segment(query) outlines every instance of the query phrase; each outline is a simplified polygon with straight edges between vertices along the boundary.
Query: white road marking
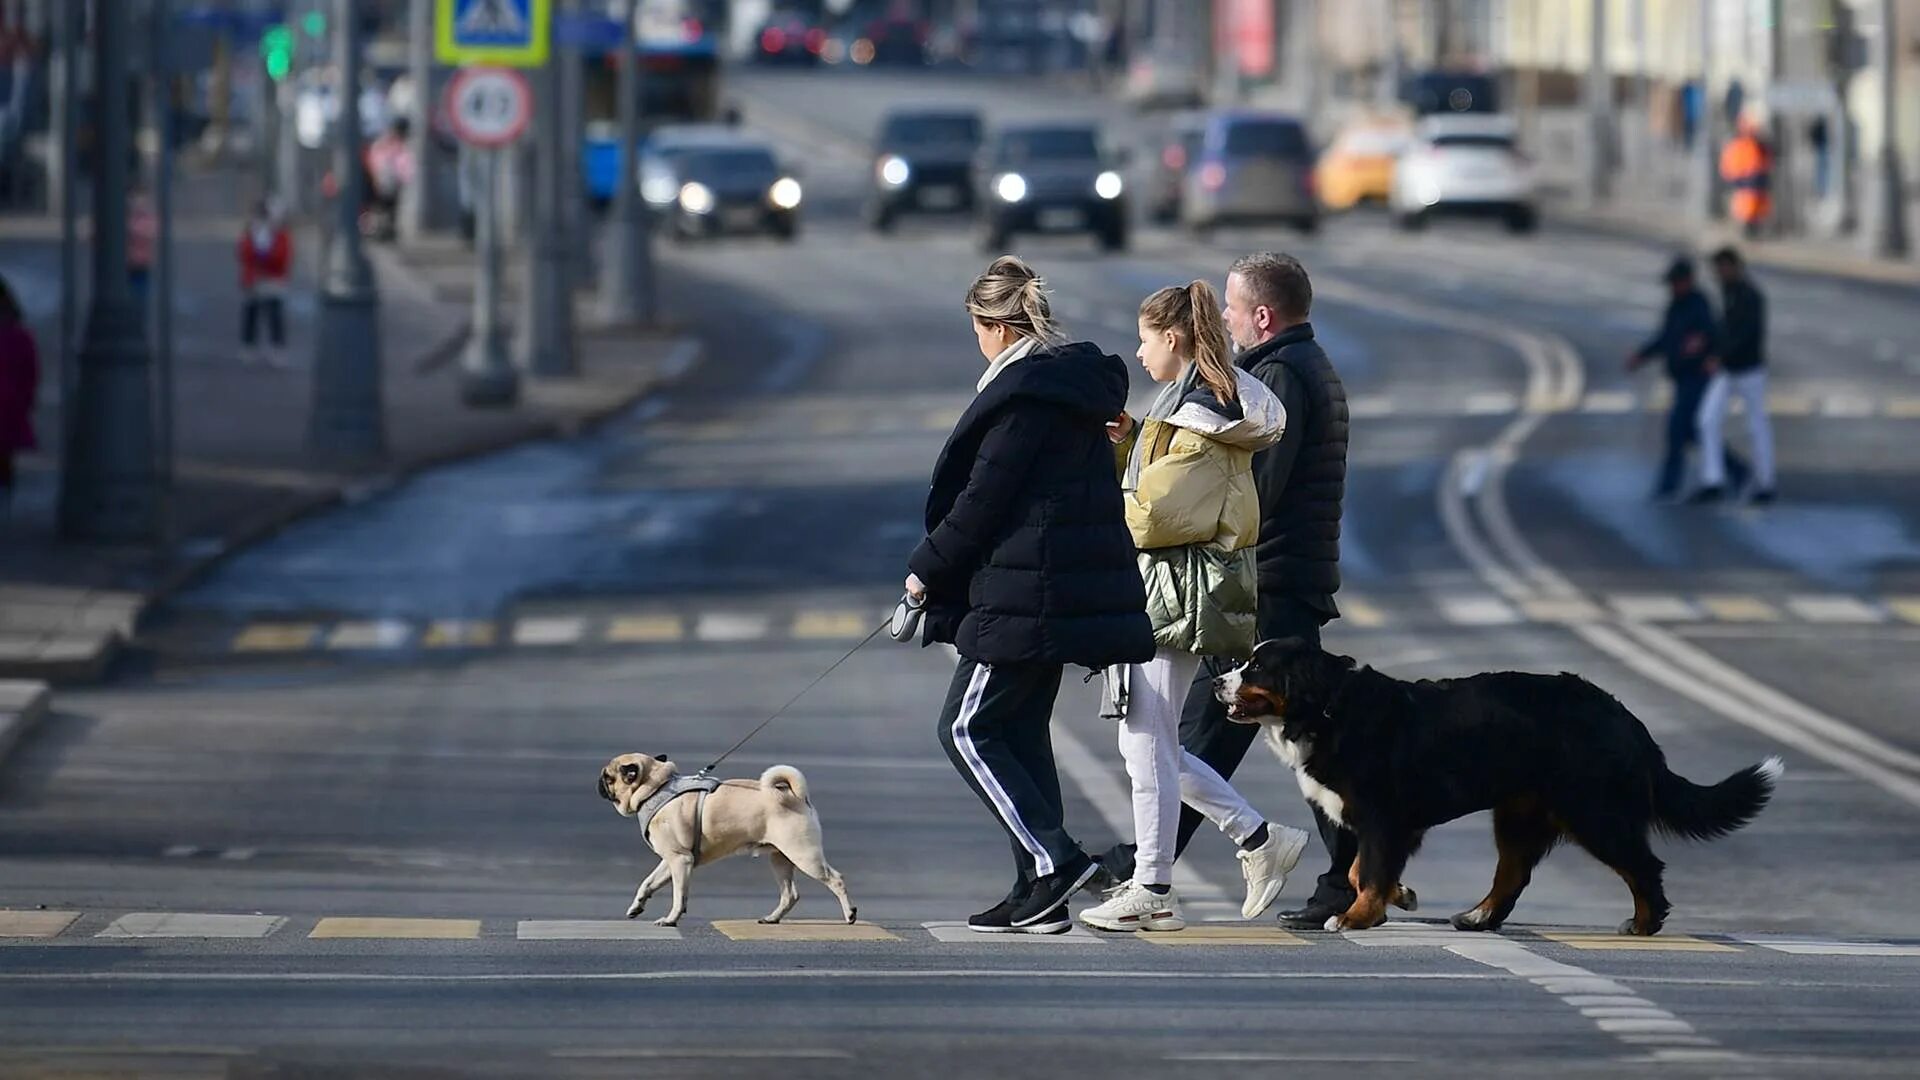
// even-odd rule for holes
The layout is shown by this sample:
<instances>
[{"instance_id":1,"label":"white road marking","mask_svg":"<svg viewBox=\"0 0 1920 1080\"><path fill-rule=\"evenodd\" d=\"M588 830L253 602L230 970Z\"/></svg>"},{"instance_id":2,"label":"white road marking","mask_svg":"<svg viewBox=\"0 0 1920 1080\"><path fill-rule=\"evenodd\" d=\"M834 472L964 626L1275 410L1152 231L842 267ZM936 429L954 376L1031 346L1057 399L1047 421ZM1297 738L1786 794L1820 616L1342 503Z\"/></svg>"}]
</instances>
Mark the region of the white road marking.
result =
<instances>
[{"instance_id":1,"label":"white road marking","mask_svg":"<svg viewBox=\"0 0 1920 1080\"><path fill-rule=\"evenodd\" d=\"M1635 410L1637 403L1635 393L1628 391L1594 391L1585 395L1580 404L1580 411L1589 414L1620 414L1629 413Z\"/></svg>"},{"instance_id":2,"label":"white road marking","mask_svg":"<svg viewBox=\"0 0 1920 1080\"><path fill-rule=\"evenodd\" d=\"M285 917L258 915L180 913L132 913L122 916L96 935L101 938L265 938L286 923Z\"/></svg>"},{"instance_id":3,"label":"white road marking","mask_svg":"<svg viewBox=\"0 0 1920 1080\"><path fill-rule=\"evenodd\" d=\"M1655 594L1622 594L1609 597L1608 602L1619 617L1637 622L1677 622L1694 621L1701 618L1701 611L1687 600L1678 596Z\"/></svg>"},{"instance_id":4,"label":"white road marking","mask_svg":"<svg viewBox=\"0 0 1920 1080\"><path fill-rule=\"evenodd\" d=\"M737 1060L780 1059L825 1060L851 1060L855 1055L845 1051L815 1048L737 1048L694 1047L681 1049L667 1048L627 1048L554 1050L549 1056L559 1059L590 1060L681 1060L704 1059Z\"/></svg>"},{"instance_id":5,"label":"white road marking","mask_svg":"<svg viewBox=\"0 0 1920 1080\"><path fill-rule=\"evenodd\" d=\"M0 983L232 983L237 984L458 983L665 982L814 980L819 979L938 982L955 980L1064 981L1213 981L1257 982L1378 981L1481 982L1499 981L1501 976L1475 972L1394 971L1372 972L1332 971L1201 971L1082 969L1072 970L1000 969L819 969L785 967L750 969L708 969L584 972L521 971L517 972L439 973L305 971L241 972L83 971L25 973L0 970Z\"/></svg>"},{"instance_id":6,"label":"white road marking","mask_svg":"<svg viewBox=\"0 0 1920 1080\"><path fill-rule=\"evenodd\" d=\"M1496 391L1474 393L1467 397L1464 408L1467 415L1493 415L1513 412L1519 408L1519 398L1510 392Z\"/></svg>"},{"instance_id":7,"label":"white road marking","mask_svg":"<svg viewBox=\"0 0 1920 1080\"><path fill-rule=\"evenodd\" d=\"M1886 622L1886 612L1855 597L1837 594L1833 595L1806 595L1790 597L1785 602L1786 608L1799 618L1816 623L1873 624Z\"/></svg>"},{"instance_id":8,"label":"white road marking","mask_svg":"<svg viewBox=\"0 0 1920 1080\"><path fill-rule=\"evenodd\" d=\"M326 648L334 650L365 649L388 649L403 646L412 634L412 628L404 621L393 619L347 622L338 625L326 638Z\"/></svg>"},{"instance_id":9,"label":"white road marking","mask_svg":"<svg viewBox=\"0 0 1920 1080\"><path fill-rule=\"evenodd\" d=\"M1797 955L1871 957L1920 957L1920 944L1898 944L1894 943L1831 941L1774 937L1746 937L1736 939L1748 944L1787 954Z\"/></svg>"},{"instance_id":10,"label":"white road marking","mask_svg":"<svg viewBox=\"0 0 1920 1080\"><path fill-rule=\"evenodd\" d=\"M1864 418L1873 416L1878 410L1876 400L1871 398L1848 396L1831 396L1820 400L1818 411L1820 416L1832 418Z\"/></svg>"},{"instance_id":11,"label":"white road marking","mask_svg":"<svg viewBox=\"0 0 1920 1080\"><path fill-rule=\"evenodd\" d=\"M173 858L183 858L192 857L199 852L200 848L194 845L179 844L167 847L162 853L164 857Z\"/></svg>"},{"instance_id":12,"label":"white road marking","mask_svg":"<svg viewBox=\"0 0 1920 1080\"><path fill-rule=\"evenodd\" d=\"M1442 597L1436 600L1442 617L1452 624L1468 626L1486 626L1515 624L1522 621L1522 616L1514 607L1495 597L1486 596L1482 597Z\"/></svg>"},{"instance_id":13,"label":"white road marking","mask_svg":"<svg viewBox=\"0 0 1920 1080\"><path fill-rule=\"evenodd\" d=\"M966 923L955 921L923 922L923 926L937 942L952 943L997 945L1012 942L1073 945L1102 944L1102 937L1076 923L1067 933L1056 934L977 933L969 929Z\"/></svg>"},{"instance_id":14,"label":"white road marking","mask_svg":"<svg viewBox=\"0 0 1920 1080\"><path fill-rule=\"evenodd\" d=\"M221 860L230 861L247 861L253 859L258 853L258 848L252 847L235 847L223 850L218 856Z\"/></svg>"},{"instance_id":15,"label":"white road marking","mask_svg":"<svg viewBox=\"0 0 1920 1080\"><path fill-rule=\"evenodd\" d=\"M683 936L679 928L658 926L649 921L623 920L522 920L517 924L516 938L525 941L564 940L682 940Z\"/></svg>"},{"instance_id":16,"label":"white road marking","mask_svg":"<svg viewBox=\"0 0 1920 1080\"><path fill-rule=\"evenodd\" d=\"M699 640L715 642L735 642L757 640L765 637L770 630L771 618L761 615L726 613L710 613L699 617L695 627L695 635Z\"/></svg>"},{"instance_id":17,"label":"white road marking","mask_svg":"<svg viewBox=\"0 0 1920 1080\"><path fill-rule=\"evenodd\" d=\"M556 646L576 643L583 638L587 621L581 617L529 617L516 620L513 630L513 643L518 646Z\"/></svg>"}]
</instances>

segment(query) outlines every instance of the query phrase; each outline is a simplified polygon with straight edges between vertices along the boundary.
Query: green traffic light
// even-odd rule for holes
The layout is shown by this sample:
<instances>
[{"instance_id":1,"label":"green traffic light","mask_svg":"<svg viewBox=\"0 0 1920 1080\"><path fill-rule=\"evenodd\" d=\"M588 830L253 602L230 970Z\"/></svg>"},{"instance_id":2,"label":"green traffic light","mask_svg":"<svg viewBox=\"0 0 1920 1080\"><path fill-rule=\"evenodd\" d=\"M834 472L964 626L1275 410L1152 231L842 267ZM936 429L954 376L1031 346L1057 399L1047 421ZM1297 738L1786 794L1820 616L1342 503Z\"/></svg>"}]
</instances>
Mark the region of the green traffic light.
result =
<instances>
[{"instance_id":1,"label":"green traffic light","mask_svg":"<svg viewBox=\"0 0 1920 1080\"><path fill-rule=\"evenodd\" d=\"M313 10L303 16L301 22L302 28L309 37L319 37L325 34L327 26L327 17L323 11Z\"/></svg>"},{"instance_id":2,"label":"green traffic light","mask_svg":"<svg viewBox=\"0 0 1920 1080\"><path fill-rule=\"evenodd\" d=\"M286 26L273 26L263 33L260 44L261 53L269 78L277 82L284 79L290 71L293 51L293 35Z\"/></svg>"}]
</instances>

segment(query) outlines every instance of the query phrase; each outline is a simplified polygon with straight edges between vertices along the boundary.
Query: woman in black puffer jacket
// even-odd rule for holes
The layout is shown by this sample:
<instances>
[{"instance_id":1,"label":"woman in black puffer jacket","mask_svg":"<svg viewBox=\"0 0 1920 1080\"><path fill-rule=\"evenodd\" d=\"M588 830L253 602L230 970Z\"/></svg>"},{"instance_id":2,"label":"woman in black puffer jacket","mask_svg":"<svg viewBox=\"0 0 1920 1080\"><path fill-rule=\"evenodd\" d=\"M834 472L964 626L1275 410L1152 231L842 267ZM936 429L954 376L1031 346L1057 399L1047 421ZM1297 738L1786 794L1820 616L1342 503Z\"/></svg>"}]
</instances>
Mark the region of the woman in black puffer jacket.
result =
<instances>
[{"instance_id":1,"label":"woman in black puffer jacket","mask_svg":"<svg viewBox=\"0 0 1920 1080\"><path fill-rule=\"evenodd\" d=\"M1019 880L1004 901L968 920L980 932L1063 932L1070 928L1065 902L1097 869L1063 827L1062 800L1047 727L1065 664L1096 668L1151 659L1155 647L1106 427L1125 410L1129 373L1124 362L1089 343L1060 344L1040 278L1024 262L1009 255L996 261L968 291L967 304L988 370L936 463L926 514L927 536L910 556L907 590L926 599L926 642L952 642L961 656L941 719L940 738L957 768L1007 831L1015 849Z\"/></svg>"}]
</instances>

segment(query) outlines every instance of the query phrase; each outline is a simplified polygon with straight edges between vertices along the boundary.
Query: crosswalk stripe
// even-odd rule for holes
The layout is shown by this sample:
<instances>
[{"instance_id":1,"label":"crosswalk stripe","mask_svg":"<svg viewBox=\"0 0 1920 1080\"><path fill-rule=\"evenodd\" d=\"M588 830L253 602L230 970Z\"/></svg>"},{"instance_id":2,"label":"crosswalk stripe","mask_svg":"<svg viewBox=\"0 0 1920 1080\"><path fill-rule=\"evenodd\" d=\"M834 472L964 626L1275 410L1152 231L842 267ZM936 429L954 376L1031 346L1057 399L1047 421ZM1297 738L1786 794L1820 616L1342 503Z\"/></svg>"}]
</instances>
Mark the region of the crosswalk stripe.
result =
<instances>
[{"instance_id":1,"label":"crosswalk stripe","mask_svg":"<svg viewBox=\"0 0 1920 1080\"><path fill-rule=\"evenodd\" d=\"M1795 955L1894 957L1920 957L1920 944L1901 944L1878 942L1851 942L1808 940L1772 937L1750 937L1738 939L1745 943L1783 953Z\"/></svg>"},{"instance_id":2,"label":"crosswalk stripe","mask_svg":"<svg viewBox=\"0 0 1920 1080\"><path fill-rule=\"evenodd\" d=\"M233 640L232 649L237 652L281 652L305 650L311 647L319 633L319 625L312 623L257 623L247 627Z\"/></svg>"},{"instance_id":3,"label":"crosswalk stripe","mask_svg":"<svg viewBox=\"0 0 1920 1080\"><path fill-rule=\"evenodd\" d=\"M422 639L423 646L428 648L491 647L496 639L496 626L489 620L444 619L431 622Z\"/></svg>"},{"instance_id":4,"label":"crosswalk stripe","mask_svg":"<svg viewBox=\"0 0 1920 1080\"><path fill-rule=\"evenodd\" d=\"M765 637L770 630L771 618L761 615L734 613L711 613L700 617L695 628L695 636L702 641L731 642L757 640Z\"/></svg>"},{"instance_id":5,"label":"crosswalk stripe","mask_svg":"<svg viewBox=\"0 0 1920 1080\"><path fill-rule=\"evenodd\" d=\"M923 427L930 431L942 431L952 429L963 414L963 409L942 408L929 411L923 417Z\"/></svg>"},{"instance_id":6,"label":"crosswalk stripe","mask_svg":"<svg viewBox=\"0 0 1920 1080\"><path fill-rule=\"evenodd\" d=\"M1734 946L1682 935L1662 935L1655 937L1645 937L1608 933L1542 932L1540 937L1584 951L1664 951L1687 952L1739 952Z\"/></svg>"},{"instance_id":7,"label":"crosswalk stripe","mask_svg":"<svg viewBox=\"0 0 1920 1080\"><path fill-rule=\"evenodd\" d=\"M1540 622L1563 623L1590 622L1600 618L1603 614L1598 607L1584 599L1574 598L1542 598L1523 601L1520 608L1528 619Z\"/></svg>"},{"instance_id":8,"label":"crosswalk stripe","mask_svg":"<svg viewBox=\"0 0 1920 1080\"><path fill-rule=\"evenodd\" d=\"M1190 923L1184 930L1173 932L1148 932L1137 935L1143 940L1154 944L1170 946L1263 946L1269 947L1302 946L1309 944L1306 939L1278 927L1247 924L1215 925L1196 925Z\"/></svg>"},{"instance_id":9,"label":"crosswalk stripe","mask_svg":"<svg viewBox=\"0 0 1920 1080\"><path fill-rule=\"evenodd\" d=\"M624 643L652 643L682 640L686 631L681 616L670 614L616 616L609 622L606 638L609 642Z\"/></svg>"},{"instance_id":10,"label":"crosswalk stripe","mask_svg":"<svg viewBox=\"0 0 1920 1080\"><path fill-rule=\"evenodd\" d=\"M1787 608L1798 617L1809 622L1848 624L1868 624L1885 622L1886 616L1883 611L1852 596L1836 595L1805 595L1789 597L1786 601Z\"/></svg>"},{"instance_id":11,"label":"crosswalk stripe","mask_svg":"<svg viewBox=\"0 0 1920 1080\"><path fill-rule=\"evenodd\" d=\"M1386 615L1380 608L1363 598L1352 596L1342 596L1338 602L1342 621L1358 628L1378 628L1386 623Z\"/></svg>"},{"instance_id":12,"label":"crosswalk stripe","mask_svg":"<svg viewBox=\"0 0 1920 1080\"><path fill-rule=\"evenodd\" d=\"M520 646L548 646L572 644L581 640L585 632L586 620L581 617L530 617L517 620L513 632L513 643Z\"/></svg>"},{"instance_id":13,"label":"crosswalk stripe","mask_svg":"<svg viewBox=\"0 0 1920 1080\"><path fill-rule=\"evenodd\" d=\"M318 939L472 939L479 937L481 922L476 919L327 917L319 920L308 937Z\"/></svg>"},{"instance_id":14,"label":"crosswalk stripe","mask_svg":"<svg viewBox=\"0 0 1920 1080\"><path fill-rule=\"evenodd\" d=\"M520 940L680 940L684 937L679 928L654 925L651 921L624 920L523 920L517 923L516 937Z\"/></svg>"},{"instance_id":15,"label":"crosswalk stripe","mask_svg":"<svg viewBox=\"0 0 1920 1080\"><path fill-rule=\"evenodd\" d=\"M1903 620L1914 623L1920 623L1920 596L1898 596L1885 599L1885 604L1893 613Z\"/></svg>"},{"instance_id":16,"label":"crosswalk stripe","mask_svg":"<svg viewBox=\"0 0 1920 1080\"><path fill-rule=\"evenodd\" d=\"M1397 409L1394 400L1382 395L1363 395L1348 399L1349 418L1378 418L1393 415Z\"/></svg>"},{"instance_id":17,"label":"crosswalk stripe","mask_svg":"<svg viewBox=\"0 0 1920 1080\"><path fill-rule=\"evenodd\" d=\"M71 911L46 911L0 910L0 938L28 938L43 939L56 937L78 919L80 913Z\"/></svg>"},{"instance_id":18,"label":"crosswalk stripe","mask_svg":"<svg viewBox=\"0 0 1920 1080\"><path fill-rule=\"evenodd\" d=\"M1887 400L1885 407L1886 415L1891 418L1900 419L1913 419L1920 418L1920 398L1910 397L1898 397Z\"/></svg>"},{"instance_id":19,"label":"crosswalk stripe","mask_svg":"<svg viewBox=\"0 0 1920 1080\"><path fill-rule=\"evenodd\" d=\"M1831 418L1862 418L1874 416L1878 404L1873 398L1846 396L1832 396L1822 400L1819 405L1819 415Z\"/></svg>"},{"instance_id":20,"label":"crosswalk stripe","mask_svg":"<svg viewBox=\"0 0 1920 1080\"><path fill-rule=\"evenodd\" d=\"M1636 396L1630 391L1594 391L1587 394L1581 403L1580 411L1592 414L1622 414L1632 412L1636 404Z\"/></svg>"},{"instance_id":21,"label":"crosswalk stripe","mask_svg":"<svg viewBox=\"0 0 1920 1080\"><path fill-rule=\"evenodd\" d=\"M331 650L380 649L396 648L405 644L413 630L404 621L388 619L382 620L347 622L339 624L327 635L325 647Z\"/></svg>"},{"instance_id":22,"label":"crosswalk stripe","mask_svg":"<svg viewBox=\"0 0 1920 1080\"><path fill-rule=\"evenodd\" d=\"M805 640L838 639L857 639L863 637L873 626L876 620L868 619L855 612L823 612L802 612L794 621L791 631L793 638Z\"/></svg>"},{"instance_id":23,"label":"crosswalk stripe","mask_svg":"<svg viewBox=\"0 0 1920 1080\"><path fill-rule=\"evenodd\" d=\"M260 915L140 912L123 915L95 936L102 938L265 938L286 923L285 917Z\"/></svg>"},{"instance_id":24,"label":"crosswalk stripe","mask_svg":"<svg viewBox=\"0 0 1920 1080\"><path fill-rule=\"evenodd\" d=\"M1627 620L1643 622L1677 622L1698 620L1701 612L1682 597L1660 594L1616 594L1608 598L1609 604L1618 616Z\"/></svg>"},{"instance_id":25,"label":"crosswalk stripe","mask_svg":"<svg viewBox=\"0 0 1920 1080\"><path fill-rule=\"evenodd\" d=\"M751 920L715 920L711 926L731 940L740 941L831 942L860 941L900 941L897 936L874 924L810 920L788 921L775 924L764 924Z\"/></svg>"},{"instance_id":26,"label":"crosswalk stripe","mask_svg":"<svg viewBox=\"0 0 1920 1080\"><path fill-rule=\"evenodd\" d=\"M1467 397L1464 406L1464 411L1469 415L1489 415L1509 413L1515 411L1519 404L1517 396L1510 392L1495 392L1474 393Z\"/></svg>"},{"instance_id":27,"label":"crosswalk stripe","mask_svg":"<svg viewBox=\"0 0 1920 1080\"><path fill-rule=\"evenodd\" d=\"M935 921L921 924L935 940L943 943L995 945L1026 943L1046 945L1085 945L1102 943L1102 937L1076 923L1068 932L1056 934L980 933L970 930L965 922L947 922Z\"/></svg>"},{"instance_id":28,"label":"crosswalk stripe","mask_svg":"<svg viewBox=\"0 0 1920 1080\"><path fill-rule=\"evenodd\" d=\"M1771 415L1780 416L1812 416L1819 404L1813 397L1802 394L1785 393L1769 395L1768 410Z\"/></svg>"},{"instance_id":29,"label":"crosswalk stripe","mask_svg":"<svg viewBox=\"0 0 1920 1080\"><path fill-rule=\"evenodd\" d=\"M1729 622L1775 622L1781 620L1781 614L1776 608L1755 597L1743 595L1722 595L1705 595L1699 598L1700 604L1714 619Z\"/></svg>"},{"instance_id":30,"label":"crosswalk stripe","mask_svg":"<svg viewBox=\"0 0 1920 1080\"><path fill-rule=\"evenodd\" d=\"M1520 622L1522 617L1514 608L1498 598L1486 596L1482 597L1442 597L1437 602L1442 616L1449 622L1460 625L1477 626L1505 625Z\"/></svg>"}]
</instances>

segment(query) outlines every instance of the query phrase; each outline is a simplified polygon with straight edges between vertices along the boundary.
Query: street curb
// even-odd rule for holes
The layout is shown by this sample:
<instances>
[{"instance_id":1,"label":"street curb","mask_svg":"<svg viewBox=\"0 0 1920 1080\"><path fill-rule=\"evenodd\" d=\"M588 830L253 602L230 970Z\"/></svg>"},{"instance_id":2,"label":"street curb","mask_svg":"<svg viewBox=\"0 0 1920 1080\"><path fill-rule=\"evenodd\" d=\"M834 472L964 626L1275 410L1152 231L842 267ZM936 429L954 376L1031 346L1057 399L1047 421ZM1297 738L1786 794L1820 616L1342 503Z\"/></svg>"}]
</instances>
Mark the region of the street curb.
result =
<instances>
[{"instance_id":1,"label":"street curb","mask_svg":"<svg viewBox=\"0 0 1920 1080\"><path fill-rule=\"evenodd\" d=\"M573 417L551 417L528 429L508 433L425 455L375 475L357 478L314 493L244 526L218 550L170 574L149 592L132 618L136 630L152 608L180 592L243 551L266 540L307 517L338 506L357 504L391 491L424 472L490 455L521 445L551 439L575 437L602 424L683 378L704 360L705 345L697 337L682 335L675 350L688 350L684 359L628 394Z\"/></svg>"},{"instance_id":2,"label":"street curb","mask_svg":"<svg viewBox=\"0 0 1920 1080\"><path fill-rule=\"evenodd\" d=\"M0 683L0 693L12 688L25 691L25 704L0 713L0 767L4 764L22 737L39 724L51 709L51 692L46 681Z\"/></svg>"},{"instance_id":3,"label":"street curb","mask_svg":"<svg viewBox=\"0 0 1920 1080\"><path fill-rule=\"evenodd\" d=\"M1783 272L1834 277L1881 287L1920 289L1920 261L1885 260L1859 254L1854 259L1806 257L1770 245L1767 241L1748 241L1730 229L1685 227L1675 228L1625 215L1596 214L1571 206L1549 206L1544 215L1549 222L1567 229L1596 235L1617 237L1623 234L1654 243L1679 247L1701 257L1722 246L1735 246L1749 264Z\"/></svg>"}]
</instances>

